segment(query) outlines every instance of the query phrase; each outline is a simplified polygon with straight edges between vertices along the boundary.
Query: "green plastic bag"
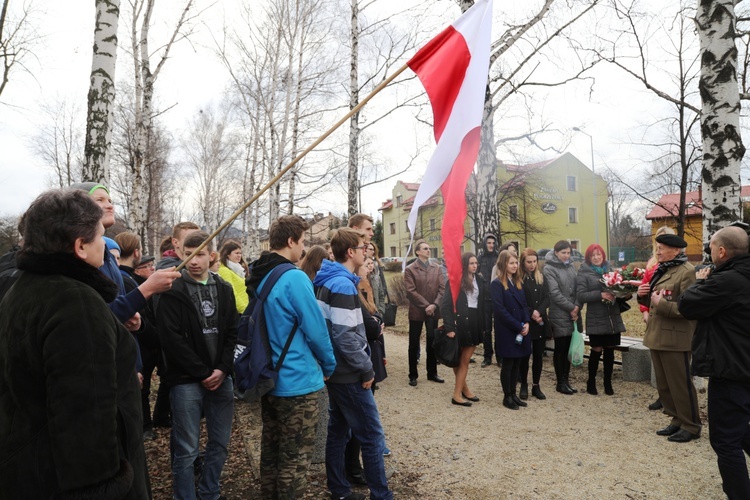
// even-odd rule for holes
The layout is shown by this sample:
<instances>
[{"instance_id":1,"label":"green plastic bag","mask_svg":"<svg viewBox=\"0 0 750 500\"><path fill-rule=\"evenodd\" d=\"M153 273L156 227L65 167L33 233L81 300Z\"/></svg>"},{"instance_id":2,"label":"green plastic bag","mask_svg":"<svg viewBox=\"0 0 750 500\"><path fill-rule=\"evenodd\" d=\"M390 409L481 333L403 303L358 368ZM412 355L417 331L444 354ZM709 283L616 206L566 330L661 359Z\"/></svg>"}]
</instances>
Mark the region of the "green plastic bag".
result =
<instances>
[{"instance_id":1,"label":"green plastic bag","mask_svg":"<svg viewBox=\"0 0 750 500\"><path fill-rule=\"evenodd\" d=\"M583 364L585 343L582 334L578 330L576 322L573 322L574 328L568 355L569 360L573 366L579 366Z\"/></svg>"}]
</instances>

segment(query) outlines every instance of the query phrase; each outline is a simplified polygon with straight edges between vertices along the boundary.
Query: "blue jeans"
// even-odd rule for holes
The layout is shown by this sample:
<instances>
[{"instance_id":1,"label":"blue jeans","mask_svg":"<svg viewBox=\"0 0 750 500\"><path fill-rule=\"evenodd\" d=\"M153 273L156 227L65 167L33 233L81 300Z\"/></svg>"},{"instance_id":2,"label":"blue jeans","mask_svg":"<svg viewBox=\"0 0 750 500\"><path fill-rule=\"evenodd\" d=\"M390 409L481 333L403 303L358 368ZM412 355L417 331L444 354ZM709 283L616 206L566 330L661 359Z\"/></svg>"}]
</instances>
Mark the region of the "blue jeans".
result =
<instances>
[{"instance_id":1,"label":"blue jeans","mask_svg":"<svg viewBox=\"0 0 750 500\"><path fill-rule=\"evenodd\" d=\"M171 438L173 487L174 499L192 500L196 498L193 464L199 453L199 443L201 414L205 415L208 438L202 473L198 486L199 498L206 500L217 500L220 495L219 479L227 456L227 447L230 439L233 414L233 385L231 377L227 376L222 385L213 391L206 390L200 383L183 384L172 387L170 391L170 398L172 410L172 421Z\"/></svg>"},{"instance_id":2,"label":"blue jeans","mask_svg":"<svg viewBox=\"0 0 750 500\"><path fill-rule=\"evenodd\" d=\"M345 448L351 434L360 441L365 475L372 499L392 499L394 494L389 490L385 474L385 465L383 455L385 441L377 407L371 390L362 388L361 383L342 384L328 383L329 401L329 419L326 446L326 462L327 484L333 497L344 497L351 493L351 486L345 476Z\"/></svg>"},{"instance_id":3,"label":"blue jeans","mask_svg":"<svg viewBox=\"0 0 750 500\"><path fill-rule=\"evenodd\" d=\"M745 453L750 454L750 389L746 383L717 379L712 377L709 381L708 394L708 416L710 443L717 455L718 468L722 478L724 492L730 500L750 498L750 481L746 462Z\"/></svg>"}]
</instances>

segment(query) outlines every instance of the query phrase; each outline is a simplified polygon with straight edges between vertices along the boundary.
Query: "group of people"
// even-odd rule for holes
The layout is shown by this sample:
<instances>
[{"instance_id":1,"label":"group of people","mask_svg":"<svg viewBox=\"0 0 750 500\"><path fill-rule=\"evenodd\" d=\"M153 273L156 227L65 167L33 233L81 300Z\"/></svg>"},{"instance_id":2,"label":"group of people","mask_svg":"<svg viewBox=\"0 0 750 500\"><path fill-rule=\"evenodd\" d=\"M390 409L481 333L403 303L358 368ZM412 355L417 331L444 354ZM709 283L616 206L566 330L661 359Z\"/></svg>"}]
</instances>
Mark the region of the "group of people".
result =
<instances>
[{"instance_id":1,"label":"group of people","mask_svg":"<svg viewBox=\"0 0 750 500\"><path fill-rule=\"evenodd\" d=\"M305 248L306 221L295 215L279 217L269 227L270 250L248 266L238 242L226 241L218 251L195 223L180 223L163 243L159 262L143 254L139 237L126 231L109 240L102 235L114 222L114 208L106 186L82 182L71 189L47 191L34 201L18 223L23 245L12 256L14 272L0 274L0 421L4 450L0 470L0 497L151 498L143 441L153 436L152 426L171 427L170 452L174 498L221 498L219 484L231 434L234 399L232 375L239 318L252 298L270 285L264 305L271 356L275 365L286 350L276 386L261 399L261 493L263 498L295 498L304 495L318 417L319 391L327 387L329 419L326 442L326 476L331 498L364 499L351 485L367 484L372 499L392 499L383 458L389 454L374 395L377 384L387 377L383 321L387 286L373 240L373 220L361 213L331 235L329 246ZM540 386L545 341L553 337L556 391L567 396L578 391L570 384L568 352L573 329L583 330L582 311L591 348L586 393L597 395L596 375L602 360L604 392L611 396L614 351L625 328L621 313L628 309L627 297L616 297L602 285L602 276L611 270L601 245L588 246L580 270L571 265L571 243L561 239L545 257L543 272L536 251L505 246L495 251L496 238L489 234L482 254L465 253L461 260L462 274L455 300L443 269L431 260L431 248L425 240L415 242L415 261L405 268L404 282L409 304L409 385L418 386L422 329L426 328L426 380L441 384L433 342L442 316L444 336L456 339L460 351L450 403L467 408L481 400L466 380L475 346L485 343L484 367L497 355L505 408L516 410L529 404L528 372L531 366L531 396L546 400ZM636 293L646 324L645 346L650 347L661 405L672 422L656 432L674 442L687 442L700 436L701 424L691 373L709 377L709 425L712 445L717 454L725 492L731 498L750 498L745 452L750 452L750 375L743 357L750 354L750 344L744 326L750 318L748 236L741 228L727 227L712 236L709 251L716 267L696 271L684 255L685 240L665 229L655 239L654 259ZM151 377L157 369L161 379L152 416L149 402ZM205 450L200 454L200 428L204 417L207 431ZM268 277L281 265L283 273L268 286ZM188 259L180 273L174 268Z\"/></svg>"},{"instance_id":2,"label":"group of people","mask_svg":"<svg viewBox=\"0 0 750 500\"><path fill-rule=\"evenodd\" d=\"M103 232L114 224L114 207L107 187L97 183L80 183L69 189L44 192L31 204L18 225L23 239L20 248L3 258L2 293L0 308L0 414L3 449L0 471L0 497L29 498L70 497L110 499L152 497L143 442L153 437L153 426L170 427L170 450L174 498L221 498L219 481L227 455L233 416L234 394L232 376L239 318L252 296L260 291L269 272L282 263L294 264L273 286L265 306L272 357L275 363L294 326L294 335L274 389L262 398L261 490L263 498L296 498L304 494L318 408L318 392L327 386L330 400L326 460L328 486L334 498L365 498L351 491L349 462L363 458L358 477L369 486L372 498L392 498L385 474L384 457L388 452L372 390L375 382L384 380L386 362L379 309L384 283L376 272L371 218L361 214L332 236L329 248L313 281L298 266L305 251L306 222L298 216L279 217L270 227L271 251L247 267L239 243L227 241L219 252L195 223L179 223L162 245L160 262L143 254L139 236L125 232L109 240ZM156 369L161 379L152 419L149 401L150 382ZM204 418L207 434L204 451L200 451L201 422ZM344 453L356 440L356 457ZM186 261L179 273L174 267Z\"/></svg>"}]
</instances>

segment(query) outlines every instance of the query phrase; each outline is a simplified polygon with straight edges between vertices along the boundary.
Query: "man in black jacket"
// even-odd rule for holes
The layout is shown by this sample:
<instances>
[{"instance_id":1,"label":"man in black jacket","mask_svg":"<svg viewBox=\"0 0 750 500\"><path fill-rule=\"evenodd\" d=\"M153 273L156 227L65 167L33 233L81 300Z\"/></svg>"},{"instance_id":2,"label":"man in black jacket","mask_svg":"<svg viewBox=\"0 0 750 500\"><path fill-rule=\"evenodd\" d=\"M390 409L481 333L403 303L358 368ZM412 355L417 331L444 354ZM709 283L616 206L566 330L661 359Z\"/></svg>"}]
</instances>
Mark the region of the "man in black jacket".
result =
<instances>
[{"instance_id":1,"label":"man in black jacket","mask_svg":"<svg viewBox=\"0 0 750 500\"><path fill-rule=\"evenodd\" d=\"M478 258L479 264L479 271L484 279L485 287L485 297L490 297L489 290L489 285L493 278L492 271L496 263L499 254L496 249L496 238L494 234L489 233L485 236L483 249ZM488 366L492 364L493 348L493 330L492 326L493 318L493 312L490 301L489 307L484 308L483 342L484 352L482 367Z\"/></svg>"},{"instance_id":2,"label":"man in black jacket","mask_svg":"<svg viewBox=\"0 0 750 500\"><path fill-rule=\"evenodd\" d=\"M750 483L744 452L750 452L750 366L747 361L750 357L750 278L750 260L748 235L739 227L728 227L718 231L710 240L711 255L716 268L712 273L708 267L696 272L697 281L682 294L679 304L679 311L685 318L698 320L692 345L693 357L692 371L694 375L709 377L708 411L710 442L717 455L718 466L723 480L723 490L729 499L750 499Z\"/></svg>"},{"instance_id":3,"label":"man in black jacket","mask_svg":"<svg viewBox=\"0 0 750 500\"><path fill-rule=\"evenodd\" d=\"M184 247L185 257L196 254L182 272L182 277L175 280L171 290L162 294L156 314L159 337L165 357L166 372L162 378L170 387L170 397L172 409L172 431L171 435L173 492L176 499L195 499L195 484L193 474L193 464L198 455L201 414L205 414L208 439L202 473L198 484L199 498L218 498L220 493L219 479L226 459L233 414L233 385L231 376L237 333L238 318L232 287L222 280L216 278L208 271L213 251L212 242L197 253L197 249L209 234L198 231L185 238Z\"/></svg>"}]
</instances>

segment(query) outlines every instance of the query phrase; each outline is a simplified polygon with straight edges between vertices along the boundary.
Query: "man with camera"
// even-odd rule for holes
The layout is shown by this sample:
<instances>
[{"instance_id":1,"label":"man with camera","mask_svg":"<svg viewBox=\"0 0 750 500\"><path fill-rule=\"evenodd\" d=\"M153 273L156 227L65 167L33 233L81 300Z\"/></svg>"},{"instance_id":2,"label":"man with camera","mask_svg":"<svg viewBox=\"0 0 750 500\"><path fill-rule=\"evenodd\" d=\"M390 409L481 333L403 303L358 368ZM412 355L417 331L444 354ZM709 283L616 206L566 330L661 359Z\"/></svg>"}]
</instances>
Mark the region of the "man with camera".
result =
<instances>
[{"instance_id":1,"label":"man with camera","mask_svg":"<svg viewBox=\"0 0 750 500\"><path fill-rule=\"evenodd\" d=\"M750 499L750 483L744 452L750 453L750 372L750 328L750 260L748 234L739 227L727 227L716 232L710 241L710 254L716 269L707 266L696 272L697 281L684 292L680 299L678 310L686 318L698 320L692 346L693 356L692 371L694 375L709 377L708 412L710 442L717 455L718 466L723 480L723 489L729 499Z\"/></svg>"}]
</instances>

